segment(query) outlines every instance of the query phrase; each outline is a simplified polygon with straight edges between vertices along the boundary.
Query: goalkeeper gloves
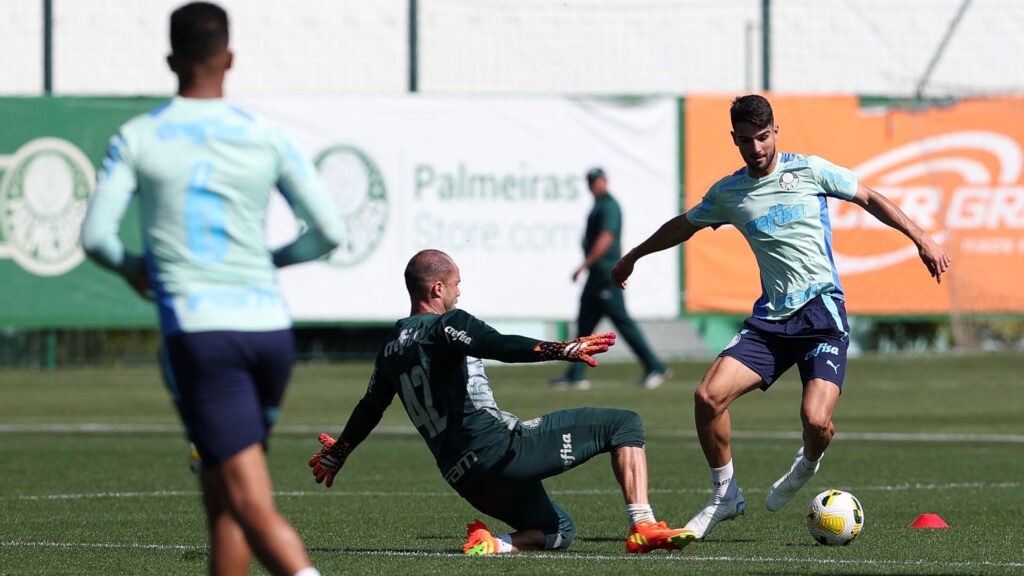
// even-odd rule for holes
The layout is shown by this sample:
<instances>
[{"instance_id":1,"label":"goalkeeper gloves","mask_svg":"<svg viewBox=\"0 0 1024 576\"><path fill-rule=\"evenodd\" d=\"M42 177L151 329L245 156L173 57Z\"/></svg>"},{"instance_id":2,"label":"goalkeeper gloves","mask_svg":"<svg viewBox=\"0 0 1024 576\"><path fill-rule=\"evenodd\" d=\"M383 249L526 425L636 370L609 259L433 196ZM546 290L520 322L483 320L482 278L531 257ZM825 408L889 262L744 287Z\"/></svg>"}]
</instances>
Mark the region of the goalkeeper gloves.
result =
<instances>
[{"instance_id":1,"label":"goalkeeper gloves","mask_svg":"<svg viewBox=\"0 0 1024 576\"><path fill-rule=\"evenodd\" d=\"M551 342L543 341L534 346L534 352L538 353L543 360L551 360L582 361L593 367L599 363L591 355L607 351L615 342L616 334L611 332L580 337L573 340L559 342Z\"/></svg>"},{"instance_id":2,"label":"goalkeeper gloves","mask_svg":"<svg viewBox=\"0 0 1024 576\"><path fill-rule=\"evenodd\" d=\"M322 446L321 450L310 458L308 464L317 483L325 483L328 488L333 485L334 478L353 449L342 437L337 441L326 433L321 433L318 439Z\"/></svg>"}]
</instances>

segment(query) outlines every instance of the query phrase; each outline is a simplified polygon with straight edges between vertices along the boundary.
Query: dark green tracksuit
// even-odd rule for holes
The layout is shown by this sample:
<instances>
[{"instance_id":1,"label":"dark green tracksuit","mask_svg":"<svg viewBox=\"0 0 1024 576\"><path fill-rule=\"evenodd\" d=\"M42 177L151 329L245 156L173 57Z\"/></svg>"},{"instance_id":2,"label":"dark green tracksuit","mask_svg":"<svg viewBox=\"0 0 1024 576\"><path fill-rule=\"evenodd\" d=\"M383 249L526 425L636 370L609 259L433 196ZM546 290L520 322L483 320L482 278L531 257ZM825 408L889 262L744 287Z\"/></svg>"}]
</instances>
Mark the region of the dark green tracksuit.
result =
<instances>
[{"instance_id":1,"label":"dark green tracksuit","mask_svg":"<svg viewBox=\"0 0 1024 576\"><path fill-rule=\"evenodd\" d=\"M599 454L625 446L645 446L640 416L628 410L587 408L564 410L524 422L497 407L480 358L487 358L510 362L535 362L543 360L535 348L539 341L521 336L502 335L487 324L459 309L440 314L422 314L397 321L391 337L378 354L366 394L353 411L341 436L353 447L361 443L377 424L396 394L433 454L442 475L457 492L479 510L501 520L517 530L535 528L548 535L548 548L566 548L577 533L570 517L549 498L540 480L561 473Z\"/></svg>"},{"instance_id":2,"label":"dark green tracksuit","mask_svg":"<svg viewBox=\"0 0 1024 576\"><path fill-rule=\"evenodd\" d=\"M653 371L663 372L667 368L652 351L639 328L626 311L623 291L612 285L611 270L621 257L621 235L622 221L621 210L617 202L610 194L606 193L596 199L588 218L583 243L584 254L588 254L602 231L610 231L614 236L614 241L605 255L591 267L581 295L577 326L577 336L592 334L601 318L606 315L611 319L618 333L627 343L644 365L645 373ZM586 364L573 363L565 374L568 379L577 381L585 379Z\"/></svg>"}]
</instances>

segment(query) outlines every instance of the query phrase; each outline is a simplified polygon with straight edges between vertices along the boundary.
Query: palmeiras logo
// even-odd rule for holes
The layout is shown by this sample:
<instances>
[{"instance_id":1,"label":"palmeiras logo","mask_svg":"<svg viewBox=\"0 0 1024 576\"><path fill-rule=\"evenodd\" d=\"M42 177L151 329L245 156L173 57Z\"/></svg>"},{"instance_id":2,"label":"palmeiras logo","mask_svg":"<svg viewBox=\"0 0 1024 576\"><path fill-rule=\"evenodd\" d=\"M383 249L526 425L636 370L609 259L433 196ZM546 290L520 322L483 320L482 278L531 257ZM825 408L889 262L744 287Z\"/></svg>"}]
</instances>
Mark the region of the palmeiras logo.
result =
<instances>
[{"instance_id":1,"label":"palmeiras logo","mask_svg":"<svg viewBox=\"0 0 1024 576\"><path fill-rule=\"evenodd\" d=\"M27 271L39 276L55 276L67 273L83 261L84 255L79 242L80 232L95 179L95 173L92 163L78 147L62 139L46 137L32 140L23 145L11 156L0 156L0 167L4 172L0 187L0 258L10 257Z\"/></svg>"},{"instance_id":2,"label":"palmeiras logo","mask_svg":"<svg viewBox=\"0 0 1024 576\"><path fill-rule=\"evenodd\" d=\"M383 238L387 227L389 208L385 183L380 170L374 161L360 149L346 145L335 145L321 152L314 161L323 181L338 207L346 226L346 234L344 242L332 252L328 259L331 264L341 267L353 266L366 258L376 250Z\"/></svg>"},{"instance_id":3,"label":"palmeiras logo","mask_svg":"<svg viewBox=\"0 0 1024 576\"><path fill-rule=\"evenodd\" d=\"M778 183L781 188L786 191L790 191L796 188L799 183L799 178L794 172L783 172L779 178Z\"/></svg>"}]
</instances>

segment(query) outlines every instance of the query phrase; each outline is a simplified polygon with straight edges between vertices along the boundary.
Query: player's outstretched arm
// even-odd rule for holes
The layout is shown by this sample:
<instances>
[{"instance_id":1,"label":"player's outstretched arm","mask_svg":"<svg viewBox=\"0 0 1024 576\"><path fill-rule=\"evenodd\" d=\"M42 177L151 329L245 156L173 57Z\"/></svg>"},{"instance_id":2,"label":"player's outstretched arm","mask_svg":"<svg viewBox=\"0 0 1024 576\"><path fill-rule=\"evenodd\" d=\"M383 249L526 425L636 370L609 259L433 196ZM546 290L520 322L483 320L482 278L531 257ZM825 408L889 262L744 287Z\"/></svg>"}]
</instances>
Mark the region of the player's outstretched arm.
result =
<instances>
[{"instance_id":1,"label":"player's outstretched arm","mask_svg":"<svg viewBox=\"0 0 1024 576\"><path fill-rule=\"evenodd\" d=\"M383 377L376 364L365 393L352 411L346 425L337 440L323 432L317 438L323 447L309 459L308 464L317 483L326 483L327 487L332 487L335 475L341 468L349 455L372 431L380 422L384 412L392 401L395 395L394 389Z\"/></svg>"},{"instance_id":2,"label":"player's outstretched arm","mask_svg":"<svg viewBox=\"0 0 1024 576\"><path fill-rule=\"evenodd\" d=\"M586 362L589 366L595 367L599 363L591 356L607 351L615 342L616 336L615 332L609 332L580 337L572 340L557 342L541 341L534 346L533 350L541 360L557 360Z\"/></svg>"},{"instance_id":3,"label":"player's outstretched arm","mask_svg":"<svg viewBox=\"0 0 1024 576\"><path fill-rule=\"evenodd\" d=\"M647 239L624 255L614 266L611 272L612 282L620 288L625 288L629 277L632 273L636 262L641 258L649 254L671 248L684 242L693 236L700 228L689 221L685 213L671 219L665 223Z\"/></svg>"},{"instance_id":4,"label":"player's outstretched arm","mask_svg":"<svg viewBox=\"0 0 1024 576\"><path fill-rule=\"evenodd\" d=\"M941 275L946 272L951 265L951 258L946 250L925 232L898 207L882 194L862 184L858 188L857 193L851 201L860 206L884 224L901 232L913 241L918 249L920 258L932 276L941 285Z\"/></svg>"},{"instance_id":5,"label":"player's outstretched arm","mask_svg":"<svg viewBox=\"0 0 1024 576\"><path fill-rule=\"evenodd\" d=\"M328 488L333 486L334 478L345 462L353 447L341 435L337 441L328 434L321 432L318 439L322 446L320 450L310 458L308 464L317 483L325 483Z\"/></svg>"}]
</instances>

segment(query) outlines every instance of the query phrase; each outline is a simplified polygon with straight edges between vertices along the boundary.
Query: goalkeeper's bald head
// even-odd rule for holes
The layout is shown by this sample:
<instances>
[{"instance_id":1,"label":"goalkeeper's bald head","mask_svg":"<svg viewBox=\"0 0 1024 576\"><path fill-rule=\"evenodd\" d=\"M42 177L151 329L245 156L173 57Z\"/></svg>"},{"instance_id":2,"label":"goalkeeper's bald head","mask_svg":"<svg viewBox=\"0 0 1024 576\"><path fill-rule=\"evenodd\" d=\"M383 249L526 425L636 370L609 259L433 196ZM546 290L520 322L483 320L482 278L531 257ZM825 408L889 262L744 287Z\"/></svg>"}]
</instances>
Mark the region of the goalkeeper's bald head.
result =
<instances>
[{"instance_id":1,"label":"goalkeeper's bald head","mask_svg":"<svg viewBox=\"0 0 1024 576\"><path fill-rule=\"evenodd\" d=\"M434 249L425 249L415 254L408 263L404 273L405 283L410 296L413 301L429 299L432 288L438 283L447 283L458 273L458 269L452 258L442 251Z\"/></svg>"}]
</instances>

